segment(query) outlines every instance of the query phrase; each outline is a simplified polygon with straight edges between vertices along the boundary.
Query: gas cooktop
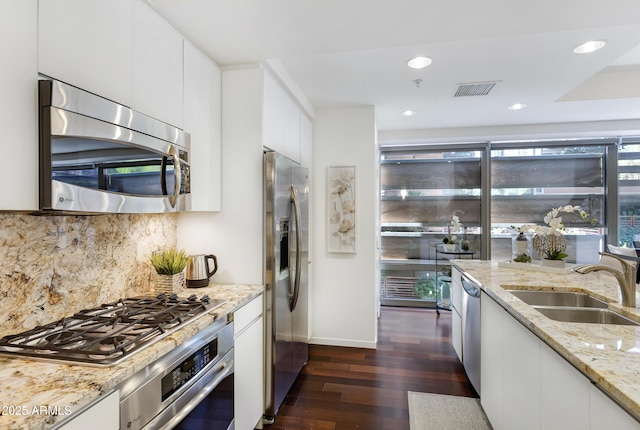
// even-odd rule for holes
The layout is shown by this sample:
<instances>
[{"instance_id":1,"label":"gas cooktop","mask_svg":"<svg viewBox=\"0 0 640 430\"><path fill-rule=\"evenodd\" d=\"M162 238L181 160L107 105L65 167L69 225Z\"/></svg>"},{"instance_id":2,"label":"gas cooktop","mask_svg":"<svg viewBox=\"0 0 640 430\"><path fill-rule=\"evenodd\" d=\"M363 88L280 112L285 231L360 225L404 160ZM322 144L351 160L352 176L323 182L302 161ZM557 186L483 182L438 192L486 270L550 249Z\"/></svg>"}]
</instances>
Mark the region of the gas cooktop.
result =
<instances>
[{"instance_id":1,"label":"gas cooktop","mask_svg":"<svg viewBox=\"0 0 640 430\"><path fill-rule=\"evenodd\" d=\"M42 360L64 361L73 364L82 364L104 366L115 365L135 353L170 334L186 323L192 321L226 302L204 296L199 299L194 295L182 300L175 295L162 294L156 296L146 296L122 299L93 308L81 311L70 317L17 334L6 336L0 339L0 354L32 358Z\"/></svg>"}]
</instances>

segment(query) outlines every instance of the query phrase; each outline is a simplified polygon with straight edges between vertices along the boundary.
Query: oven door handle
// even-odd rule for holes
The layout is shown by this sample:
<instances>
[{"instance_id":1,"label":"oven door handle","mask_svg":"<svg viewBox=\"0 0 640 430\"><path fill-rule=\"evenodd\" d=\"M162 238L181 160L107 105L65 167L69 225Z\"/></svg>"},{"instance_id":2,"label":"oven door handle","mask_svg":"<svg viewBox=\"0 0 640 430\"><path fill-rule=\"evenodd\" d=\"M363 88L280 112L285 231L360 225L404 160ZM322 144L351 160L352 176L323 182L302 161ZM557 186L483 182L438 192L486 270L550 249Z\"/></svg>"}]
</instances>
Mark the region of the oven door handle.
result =
<instances>
[{"instance_id":1,"label":"oven door handle","mask_svg":"<svg viewBox=\"0 0 640 430\"><path fill-rule=\"evenodd\" d=\"M153 429L168 430L173 428L181 421L205 398L212 392L221 381L234 372L233 350L225 356L222 362L197 381L183 393L170 405L162 411L152 420L142 429ZM201 382L210 375L215 375L211 381L207 382Z\"/></svg>"}]
</instances>

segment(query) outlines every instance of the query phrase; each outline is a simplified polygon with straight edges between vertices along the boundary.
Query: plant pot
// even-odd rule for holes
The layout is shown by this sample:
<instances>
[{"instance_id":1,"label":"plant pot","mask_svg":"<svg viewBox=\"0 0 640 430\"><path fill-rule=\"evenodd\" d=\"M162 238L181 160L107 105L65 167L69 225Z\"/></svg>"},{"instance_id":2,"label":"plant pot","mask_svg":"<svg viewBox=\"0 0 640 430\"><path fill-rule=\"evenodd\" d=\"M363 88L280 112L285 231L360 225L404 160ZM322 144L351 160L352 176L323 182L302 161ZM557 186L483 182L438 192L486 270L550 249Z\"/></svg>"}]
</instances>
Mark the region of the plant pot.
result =
<instances>
[{"instance_id":1,"label":"plant pot","mask_svg":"<svg viewBox=\"0 0 640 430\"><path fill-rule=\"evenodd\" d=\"M447 252L455 252L457 249L457 244L443 244L444 251Z\"/></svg>"},{"instance_id":2,"label":"plant pot","mask_svg":"<svg viewBox=\"0 0 640 430\"><path fill-rule=\"evenodd\" d=\"M555 252L564 253L567 245L565 237L563 235L545 234L537 234L532 238L532 243L533 247L536 251L543 259L550 254Z\"/></svg>"},{"instance_id":3,"label":"plant pot","mask_svg":"<svg viewBox=\"0 0 640 430\"><path fill-rule=\"evenodd\" d=\"M563 260L558 260L542 259L541 262L541 266L551 267L558 268L564 268L565 266L565 261Z\"/></svg>"},{"instance_id":4,"label":"plant pot","mask_svg":"<svg viewBox=\"0 0 640 430\"><path fill-rule=\"evenodd\" d=\"M177 274L171 275L157 274L156 272L154 275L154 284L156 293L160 294L161 293L171 294L178 293L184 290L185 286L185 275L184 271Z\"/></svg>"}]
</instances>

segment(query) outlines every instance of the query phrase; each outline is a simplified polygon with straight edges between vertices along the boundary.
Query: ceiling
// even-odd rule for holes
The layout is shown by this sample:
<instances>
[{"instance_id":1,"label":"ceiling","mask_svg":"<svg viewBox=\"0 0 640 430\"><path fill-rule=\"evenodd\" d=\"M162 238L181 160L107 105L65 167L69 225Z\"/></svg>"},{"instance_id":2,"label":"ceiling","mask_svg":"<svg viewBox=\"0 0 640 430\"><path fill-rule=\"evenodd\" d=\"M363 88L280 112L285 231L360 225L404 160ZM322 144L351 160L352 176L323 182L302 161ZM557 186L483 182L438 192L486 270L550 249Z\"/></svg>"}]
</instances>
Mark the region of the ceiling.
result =
<instances>
[{"instance_id":1,"label":"ceiling","mask_svg":"<svg viewBox=\"0 0 640 430\"><path fill-rule=\"evenodd\" d=\"M419 130L624 120L640 121L640 1L636 0L540 0L534 1L512 0L235 0L147 0L161 15L221 66L270 61L275 61L284 67L315 108L336 106L375 105L377 129L388 134ZM459 83L498 82L487 96L452 97ZM578 55L571 52L574 47L588 40L607 40L607 45L595 53ZM406 66L407 59L417 55L432 57L433 63L425 69L413 70ZM526 103L527 107L521 110L506 109L514 103ZM416 111L416 115L407 118L399 113L408 109Z\"/></svg>"}]
</instances>

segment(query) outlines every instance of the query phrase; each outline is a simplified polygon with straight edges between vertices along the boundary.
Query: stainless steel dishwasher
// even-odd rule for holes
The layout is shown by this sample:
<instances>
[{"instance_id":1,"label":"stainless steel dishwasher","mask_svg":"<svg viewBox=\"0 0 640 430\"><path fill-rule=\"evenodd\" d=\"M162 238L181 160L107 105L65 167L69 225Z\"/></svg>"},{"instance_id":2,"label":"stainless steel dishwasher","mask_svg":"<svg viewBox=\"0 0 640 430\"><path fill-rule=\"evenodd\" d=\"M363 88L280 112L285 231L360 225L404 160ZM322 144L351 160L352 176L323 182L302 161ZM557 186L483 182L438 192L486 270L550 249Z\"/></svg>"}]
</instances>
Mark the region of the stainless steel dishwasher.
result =
<instances>
[{"instance_id":1,"label":"stainless steel dishwasher","mask_svg":"<svg viewBox=\"0 0 640 430\"><path fill-rule=\"evenodd\" d=\"M480 290L479 283L465 273L462 276L462 285L463 289L462 298L462 323L463 365L469 379L477 393L480 394L480 376L481 372L480 367L480 348L481 344L480 339L481 334L480 327Z\"/></svg>"}]
</instances>

